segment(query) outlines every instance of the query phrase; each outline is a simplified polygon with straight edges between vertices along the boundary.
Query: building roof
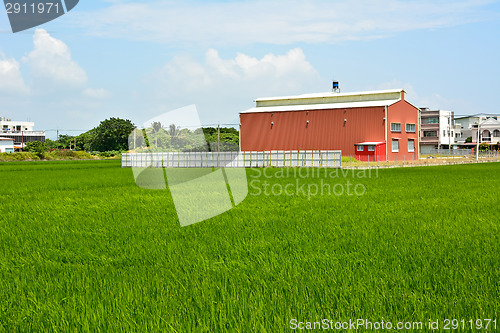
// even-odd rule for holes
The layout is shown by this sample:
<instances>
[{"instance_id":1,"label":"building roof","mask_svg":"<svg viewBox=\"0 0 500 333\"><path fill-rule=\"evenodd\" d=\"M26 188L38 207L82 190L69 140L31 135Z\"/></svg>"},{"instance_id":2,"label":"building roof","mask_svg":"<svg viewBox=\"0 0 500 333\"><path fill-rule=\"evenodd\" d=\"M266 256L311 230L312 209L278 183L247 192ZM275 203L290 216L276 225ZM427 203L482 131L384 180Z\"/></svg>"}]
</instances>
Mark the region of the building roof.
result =
<instances>
[{"instance_id":1,"label":"building roof","mask_svg":"<svg viewBox=\"0 0 500 333\"><path fill-rule=\"evenodd\" d=\"M383 100L371 101L357 102L339 103L317 104L294 105L276 106L260 107L256 107L240 112L240 114L252 113L269 112L299 111L312 110L340 109L354 108L367 107L374 107L389 106L401 100L399 99L393 99L391 100Z\"/></svg>"},{"instance_id":2,"label":"building roof","mask_svg":"<svg viewBox=\"0 0 500 333\"><path fill-rule=\"evenodd\" d=\"M268 97L255 99L255 102L268 101L278 100L301 99L317 98L332 97L356 96L370 95L379 94L401 93L405 89L391 89L389 90L366 91L360 92L339 93L331 92L327 92L307 94L292 96Z\"/></svg>"},{"instance_id":3,"label":"building roof","mask_svg":"<svg viewBox=\"0 0 500 333\"><path fill-rule=\"evenodd\" d=\"M378 145L385 144L384 140L379 142L367 142L357 143L354 145L360 146L364 146L373 145L377 146Z\"/></svg>"},{"instance_id":4,"label":"building roof","mask_svg":"<svg viewBox=\"0 0 500 333\"><path fill-rule=\"evenodd\" d=\"M492 118L490 118L485 120L480 123L480 126L484 128L485 127L493 127L497 128L500 127L500 121L496 120Z\"/></svg>"},{"instance_id":5,"label":"building roof","mask_svg":"<svg viewBox=\"0 0 500 333\"><path fill-rule=\"evenodd\" d=\"M457 119L462 119L471 118L488 117L500 117L500 115L498 114L493 114L479 113L481 114L465 115L461 115L454 118Z\"/></svg>"}]
</instances>

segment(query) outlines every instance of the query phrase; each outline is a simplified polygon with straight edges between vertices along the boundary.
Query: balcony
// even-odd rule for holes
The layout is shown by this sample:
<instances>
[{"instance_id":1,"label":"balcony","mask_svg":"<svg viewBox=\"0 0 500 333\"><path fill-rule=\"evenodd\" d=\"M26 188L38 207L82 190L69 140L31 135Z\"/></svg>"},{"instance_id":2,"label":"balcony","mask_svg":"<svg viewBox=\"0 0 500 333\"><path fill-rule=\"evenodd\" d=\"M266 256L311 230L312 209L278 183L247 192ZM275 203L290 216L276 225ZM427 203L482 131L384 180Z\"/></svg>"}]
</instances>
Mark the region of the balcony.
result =
<instances>
[{"instance_id":1,"label":"balcony","mask_svg":"<svg viewBox=\"0 0 500 333\"><path fill-rule=\"evenodd\" d=\"M21 135L28 136L45 136L45 131L11 131L1 130L0 132L0 136L5 135L10 135L23 136Z\"/></svg>"},{"instance_id":2,"label":"balcony","mask_svg":"<svg viewBox=\"0 0 500 333\"><path fill-rule=\"evenodd\" d=\"M434 123L430 124L425 124L423 122L420 126L422 131L423 130L439 130L439 124Z\"/></svg>"},{"instance_id":3,"label":"balcony","mask_svg":"<svg viewBox=\"0 0 500 333\"><path fill-rule=\"evenodd\" d=\"M421 143L425 143L432 144L430 143L438 144L438 137L421 137L420 140Z\"/></svg>"}]
</instances>

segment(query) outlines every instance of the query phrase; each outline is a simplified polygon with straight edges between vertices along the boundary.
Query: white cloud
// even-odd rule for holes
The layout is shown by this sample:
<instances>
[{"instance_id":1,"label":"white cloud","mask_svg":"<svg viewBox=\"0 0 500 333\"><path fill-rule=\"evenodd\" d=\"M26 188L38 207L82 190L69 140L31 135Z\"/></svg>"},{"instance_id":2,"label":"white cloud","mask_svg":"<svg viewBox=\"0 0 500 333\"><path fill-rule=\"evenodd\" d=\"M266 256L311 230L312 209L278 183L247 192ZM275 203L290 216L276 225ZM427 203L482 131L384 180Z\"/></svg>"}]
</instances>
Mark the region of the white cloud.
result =
<instances>
[{"instance_id":1,"label":"white cloud","mask_svg":"<svg viewBox=\"0 0 500 333\"><path fill-rule=\"evenodd\" d=\"M187 93L202 92L215 92L219 95L242 94L248 98L250 92L263 93L269 92L273 93L302 90L319 79L319 74L308 61L300 48L295 48L282 55L268 54L259 59L240 53L233 59L222 59L217 50L211 49L206 52L204 64L187 57L177 57L165 65L160 75L164 84L168 85L171 90L176 92L183 91Z\"/></svg>"},{"instance_id":2,"label":"white cloud","mask_svg":"<svg viewBox=\"0 0 500 333\"><path fill-rule=\"evenodd\" d=\"M422 87L417 90L411 83L406 82L406 83L396 79L390 80L392 81L385 82L373 87L369 87L368 90L387 89L395 89L400 88L404 89L406 93L405 98L407 101L418 107L426 107L437 110L440 109L453 111L457 114L471 114L481 112L477 105L473 105L468 101L464 99L450 98L439 93L424 91L426 87Z\"/></svg>"},{"instance_id":3,"label":"white cloud","mask_svg":"<svg viewBox=\"0 0 500 333\"><path fill-rule=\"evenodd\" d=\"M63 42L51 36L48 32L43 29L36 29L33 37L34 49L26 56L22 60L29 65L31 75L37 85L41 85L54 84L58 86L65 86L76 87L83 86L87 81L87 76L85 71L72 59L69 47Z\"/></svg>"},{"instance_id":4,"label":"white cloud","mask_svg":"<svg viewBox=\"0 0 500 333\"><path fill-rule=\"evenodd\" d=\"M95 11L82 13L75 13L72 20L75 24L85 27L90 34L108 37L169 43L193 43L207 45L238 45L252 43L267 43L284 45L298 42L319 43L327 43L348 40L379 38L399 32L412 30L441 28L500 17L497 12L488 11L487 5L495 1L481 0L463 0L459 1L441 0L404 1L400 0L351 0L335 1L325 0L309 1L287 0L265 1L244 0L227 2L171 1L112 3L109 7Z\"/></svg>"},{"instance_id":5,"label":"white cloud","mask_svg":"<svg viewBox=\"0 0 500 333\"><path fill-rule=\"evenodd\" d=\"M88 97L94 99L105 99L111 97L112 94L108 91L104 89L97 89L87 88L82 92L83 96Z\"/></svg>"},{"instance_id":6,"label":"white cloud","mask_svg":"<svg viewBox=\"0 0 500 333\"><path fill-rule=\"evenodd\" d=\"M29 87L25 83L20 70L20 65L18 61L14 59L0 59L0 94L24 94L29 93Z\"/></svg>"},{"instance_id":7,"label":"white cloud","mask_svg":"<svg viewBox=\"0 0 500 333\"><path fill-rule=\"evenodd\" d=\"M205 63L199 63L188 57L176 57L170 62L165 65L161 74L166 82L177 90L193 91L197 89L217 89L230 90L237 85L237 90L247 87L253 90L272 91L276 89L285 91L290 88L298 88L319 78L319 74L307 60L301 48L295 48L283 55L268 54L259 59L240 53L233 59L222 59L216 49L209 49L205 56Z\"/></svg>"},{"instance_id":8,"label":"white cloud","mask_svg":"<svg viewBox=\"0 0 500 333\"><path fill-rule=\"evenodd\" d=\"M316 91L322 87L327 87L316 70L307 60L301 48L295 48L284 54L277 55L270 53L259 59L239 52L234 58L222 58L216 49L210 49L206 52L204 61L198 61L186 56L177 56L160 70L145 78L145 82L156 87L156 94L151 100L164 101L164 105L170 103L169 108L174 108L195 103L202 116L210 114L205 120L232 120L237 118L238 112L253 106L252 98L274 95L291 94Z\"/></svg>"}]
</instances>

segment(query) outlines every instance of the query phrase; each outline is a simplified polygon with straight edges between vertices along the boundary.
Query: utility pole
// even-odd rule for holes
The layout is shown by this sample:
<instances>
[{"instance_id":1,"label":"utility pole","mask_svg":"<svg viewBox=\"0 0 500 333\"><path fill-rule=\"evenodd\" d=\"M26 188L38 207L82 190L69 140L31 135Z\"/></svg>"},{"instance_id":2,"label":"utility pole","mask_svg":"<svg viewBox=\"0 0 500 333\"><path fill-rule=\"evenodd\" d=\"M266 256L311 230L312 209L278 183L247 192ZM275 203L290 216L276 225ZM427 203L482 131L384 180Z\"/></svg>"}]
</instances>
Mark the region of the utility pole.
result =
<instances>
[{"instance_id":1,"label":"utility pole","mask_svg":"<svg viewBox=\"0 0 500 333\"><path fill-rule=\"evenodd\" d=\"M477 137L476 154L476 160L478 163L479 154L480 132L480 118L479 118L477 130Z\"/></svg>"},{"instance_id":2,"label":"utility pole","mask_svg":"<svg viewBox=\"0 0 500 333\"><path fill-rule=\"evenodd\" d=\"M136 148L136 133L137 129L138 128L134 129L133 134L134 132L134 137L133 135L134 141L133 146L134 152Z\"/></svg>"},{"instance_id":3,"label":"utility pole","mask_svg":"<svg viewBox=\"0 0 500 333\"><path fill-rule=\"evenodd\" d=\"M217 157L218 163L217 167L220 167L220 125L218 122L218 127L217 129L218 135L217 142L218 146L217 153L218 151Z\"/></svg>"},{"instance_id":4,"label":"utility pole","mask_svg":"<svg viewBox=\"0 0 500 333\"><path fill-rule=\"evenodd\" d=\"M58 146L59 148L59 131L57 128L56 132L57 138L56 139L57 141L56 148L59 149Z\"/></svg>"},{"instance_id":5,"label":"utility pole","mask_svg":"<svg viewBox=\"0 0 500 333\"><path fill-rule=\"evenodd\" d=\"M449 117L449 132L448 130L449 138L449 152L451 155L451 148L452 150L451 143L451 110L448 119Z\"/></svg>"}]
</instances>

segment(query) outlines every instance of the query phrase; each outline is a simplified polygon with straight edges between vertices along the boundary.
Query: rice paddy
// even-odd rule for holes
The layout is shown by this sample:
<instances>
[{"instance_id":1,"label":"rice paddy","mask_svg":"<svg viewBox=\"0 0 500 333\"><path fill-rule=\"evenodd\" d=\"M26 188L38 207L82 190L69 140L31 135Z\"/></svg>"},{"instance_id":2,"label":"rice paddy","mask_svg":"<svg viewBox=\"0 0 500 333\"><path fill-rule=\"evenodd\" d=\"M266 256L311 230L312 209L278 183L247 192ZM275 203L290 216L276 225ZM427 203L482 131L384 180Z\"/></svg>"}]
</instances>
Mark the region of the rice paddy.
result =
<instances>
[{"instance_id":1,"label":"rice paddy","mask_svg":"<svg viewBox=\"0 0 500 333\"><path fill-rule=\"evenodd\" d=\"M450 319L465 320L496 319L500 327L500 163L386 169L377 171L321 172L310 168L298 174L296 169L247 170L250 195L236 208L204 222L181 228L169 190L146 190L136 186L131 169L122 169L119 161L16 162L0 164L1 191L0 222L0 331L51 331L55 332L116 331L209 332L289 332L295 322L318 322L326 319L336 322L363 319L375 322L423 322Z\"/></svg>"}]
</instances>

